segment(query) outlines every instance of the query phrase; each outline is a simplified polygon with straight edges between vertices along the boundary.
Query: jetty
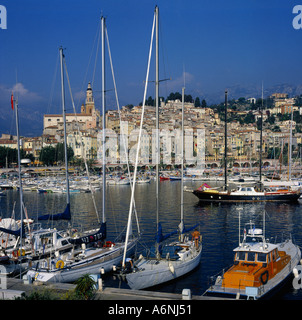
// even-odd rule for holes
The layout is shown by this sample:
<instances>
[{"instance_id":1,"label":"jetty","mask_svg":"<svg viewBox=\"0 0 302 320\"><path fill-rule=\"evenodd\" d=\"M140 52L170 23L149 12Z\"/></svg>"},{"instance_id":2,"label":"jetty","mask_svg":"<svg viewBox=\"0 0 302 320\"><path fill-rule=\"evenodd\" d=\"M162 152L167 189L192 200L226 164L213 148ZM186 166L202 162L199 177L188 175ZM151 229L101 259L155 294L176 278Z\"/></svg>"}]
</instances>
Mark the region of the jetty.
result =
<instances>
[{"instance_id":1,"label":"jetty","mask_svg":"<svg viewBox=\"0 0 302 320\"><path fill-rule=\"evenodd\" d=\"M211 297L196 295L191 295L190 290L188 289L184 289L182 294L143 290L137 290L107 287L104 287L97 290L94 300L143 300L215 300ZM51 283L47 284L37 281L31 283L23 279L7 278L6 281L6 289L0 289L0 300L13 300L22 296L22 294L29 295L35 291L42 292L47 289L53 290L59 293L64 293L75 288L77 285L66 283ZM217 299L220 300L233 300L231 299Z\"/></svg>"}]
</instances>

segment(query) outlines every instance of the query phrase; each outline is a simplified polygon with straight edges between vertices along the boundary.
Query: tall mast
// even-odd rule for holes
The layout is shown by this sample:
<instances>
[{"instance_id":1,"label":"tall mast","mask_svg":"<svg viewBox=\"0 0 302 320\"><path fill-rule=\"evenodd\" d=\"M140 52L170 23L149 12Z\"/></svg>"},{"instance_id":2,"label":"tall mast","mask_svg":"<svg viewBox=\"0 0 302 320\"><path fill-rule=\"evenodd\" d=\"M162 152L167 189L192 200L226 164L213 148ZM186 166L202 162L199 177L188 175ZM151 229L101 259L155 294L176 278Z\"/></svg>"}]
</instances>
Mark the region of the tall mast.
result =
<instances>
[{"instance_id":1,"label":"tall mast","mask_svg":"<svg viewBox=\"0 0 302 320\"><path fill-rule=\"evenodd\" d=\"M182 141L181 146L181 188L181 220L180 224L182 229L184 228L184 190L183 192L184 184L183 180L184 174L184 93L185 89L183 86L182 91L182 132L181 137ZM181 233L181 242L183 241L184 237L184 236L181 229L180 231Z\"/></svg>"},{"instance_id":2,"label":"tall mast","mask_svg":"<svg viewBox=\"0 0 302 320\"><path fill-rule=\"evenodd\" d=\"M289 142L288 155L289 153L288 158L288 180L291 180L291 170L292 154L292 130L293 114L293 105L291 108L291 120L290 129Z\"/></svg>"},{"instance_id":3,"label":"tall mast","mask_svg":"<svg viewBox=\"0 0 302 320\"><path fill-rule=\"evenodd\" d=\"M224 157L225 167L225 190L227 190L227 112L228 96L228 92L229 91L225 90L225 153Z\"/></svg>"},{"instance_id":4,"label":"tall mast","mask_svg":"<svg viewBox=\"0 0 302 320\"><path fill-rule=\"evenodd\" d=\"M103 183L102 192L102 200L103 198L102 207L102 221L105 222L105 211L106 189L106 174L105 153L106 149L105 147L106 135L105 131L106 126L105 111L105 19L102 15L101 19L102 39L101 45L102 49L102 130L102 147L103 145L102 152L103 157L102 170L102 179Z\"/></svg>"},{"instance_id":5,"label":"tall mast","mask_svg":"<svg viewBox=\"0 0 302 320\"><path fill-rule=\"evenodd\" d=\"M159 38L158 17L159 11L157 5L155 8L156 36L156 45L155 52L156 50L155 83L155 96L156 118L156 215L157 231L158 233L159 215L159 172L160 152L159 131Z\"/></svg>"},{"instance_id":6,"label":"tall mast","mask_svg":"<svg viewBox=\"0 0 302 320\"><path fill-rule=\"evenodd\" d=\"M260 109L260 115L261 119L260 126L260 158L259 163L260 161L259 168L259 176L260 188L262 189L261 183L262 179L262 123L263 119L262 115L263 103L263 83L262 85L262 99Z\"/></svg>"},{"instance_id":7,"label":"tall mast","mask_svg":"<svg viewBox=\"0 0 302 320\"><path fill-rule=\"evenodd\" d=\"M20 218L21 222L20 237L20 252L22 252L22 248L23 230L23 191L21 175L21 166L20 147L20 141L19 128L18 109L18 102L17 100L15 106L16 117L16 121L17 141L18 161L18 167L19 185L20 205ZM20 268L20 279L22 274Z\"/></svg>"},{"instance_id":8,"label":"tall mast","mask_svg":"<svg viewBox=\"0 0 302 320\"><path fill-rule=\"evenodd\" d=\"M61 75L61 86L62 104L63 114L64 134L64 144L65 162L65 166L66 184L67 204L69 207L70 203L70 197L69 186L68 167L67 147L67 143L66 124L66 119L65 100L65 96L64 79L63 62L64 56L62 47L60 47L60 55Z\"/></svg>"}]
</instances>

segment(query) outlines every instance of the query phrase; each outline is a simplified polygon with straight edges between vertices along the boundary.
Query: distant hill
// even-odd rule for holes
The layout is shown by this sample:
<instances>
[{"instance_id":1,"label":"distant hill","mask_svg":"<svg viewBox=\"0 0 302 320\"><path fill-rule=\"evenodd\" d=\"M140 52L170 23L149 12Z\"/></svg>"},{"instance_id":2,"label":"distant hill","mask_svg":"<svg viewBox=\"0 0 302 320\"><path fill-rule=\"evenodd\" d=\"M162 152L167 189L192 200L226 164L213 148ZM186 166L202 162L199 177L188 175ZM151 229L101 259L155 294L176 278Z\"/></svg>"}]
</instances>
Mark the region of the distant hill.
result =
<instances>
[{"instance_id":1,"label":"distant hill","mask_svg":"<svg viewBox=\"0 0 302 320\"><path fill-rule=\"evenodd\" d=\"M43 116L45 112L36 107L22 107L22 104L19 108L20 135L29 137L40 136L43 130ZM234 85L227 88L229 100L233 99L237 99L241 97L248 98L252 97L259 98L261 97L261 84L257 86L246 86L238 84L239 85ZM0 134L5 133L16 134L16 129L14 114L8 103L8 108L1 108L0 113ZM298 85L286 84L279 84L268 88L264 88L264 98L265 98L276 92L281 93L288 93L290 98L302 94L302 84ZM199 96L200 99L206 99L207 105L214 104L218 104L224 101L224 89L216 93L206 94L203 96ZM193 99L199 95L191 92Z\"/></svg>"},{"instance_id":2,"label":"distant hill","mask_svg":"<svg viewBox=\"0 0 302 320\"><path fill-rule=\"evenodd\" d=\"M28 137L40 136L43 131L43 113L39 110L31 108L26 107L26 110L21 106L18 108L19 112L19 123L20 135ZM0 117L0 135L3 133L16 134L16 125L15 114L9 105L8 108L1 108Z\"/></svg>"},{"instance_id":3,"label":"distant hill","mask_svg":"<svg viewBox=\"0 0 302 320\"><path fill-rule=\"evenodd\" d=\"M228 100L237 99L243 97L247 99L252 97L257 98L261 98L262 91L261 84L258 86L251 86L247 87L239 84L238 85L234 85L227 88L228 92ZM280 85L275 85L268 88L263 87L263 94L264 98L265 98L276 92L281 93L288 93L289 97L294 97L302 94L302 85L282 84L278 84ZM201 98L206 100L208 105L211 104L216 104L220 103L224 101L224 89L218 93L207 94Z\"/></svg>"}]
</instances>

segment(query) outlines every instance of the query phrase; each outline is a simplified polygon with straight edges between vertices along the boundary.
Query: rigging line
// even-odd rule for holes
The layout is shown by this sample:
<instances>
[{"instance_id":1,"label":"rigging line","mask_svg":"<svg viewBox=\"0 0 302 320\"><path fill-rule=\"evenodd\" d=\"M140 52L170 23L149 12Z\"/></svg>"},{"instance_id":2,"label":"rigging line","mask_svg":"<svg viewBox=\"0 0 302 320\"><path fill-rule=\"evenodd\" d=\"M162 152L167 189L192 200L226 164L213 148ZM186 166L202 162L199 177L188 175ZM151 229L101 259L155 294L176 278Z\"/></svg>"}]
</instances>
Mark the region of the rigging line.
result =
<instances>
[{"instance_id":1,"label":"rigging line","mask_svg":"<svg viewBox=\"0 0 302 320\"><path fill-rule=\"evenodd\" d=\"M92 58L92 56L97 39L98 36L100 32L99 33L100 26L99 28L100 22L98 22L96 34L95 35L93 44L89 58L88 63L85 74L82 84L81 89L81 93L83 89L84 88L88 73L88 71ZM78 107L80 103L80 101L82 98L83 97L79 97L77 105Z\"/></svg>"},{"instance_id":2,"label":"rigging line","mask_svg":"<svg viewBox=\"0 0 302 320\"><path fill-rule=\"evenodd\" d=\"M67 81L68 83L70 94L74 112L76 120L77 126L78 136L79 134L80 140L81 151L84 161L86 170L89 184L90 190L91 190L92 198L95 210L98 221L100 223L99 215L98 212L95 200L94 194L94 190L91 185L91 182L88 168L86 156L86 152L83 149L82 139L82 135L80 131L76 112L73 98L71 89L69 77L65 58L64 59L64 63Z\"/></svg>"},{"instance_id":3,"label":"rigging line","mask_svg":"<svg viewBox=\"0 0 302 320\"><path fill-rule=\"evenodd\" d=\"M108 52L110 63L112 74L112 75L114 86L116 101L118 109L119 118L121 131L122 140L124 147L125 155L126 159L127 167L130 183L131 191L133 187L133 186L130 169L127 148L128 150L127 145L125 139L124 126L122 125L122 121L120 109L118 96L117 92L117 88L116 84L114 71L113 66L111 53L107 28L105 28L106 39L107 41ZM133 200L134 202L133 204L135 216L136 217L138 232L140 235L140 231L138 219L136 207L135 200Z\"/></svg>"},{"instance_id":4,"label":"rigging line","mask_svg":"<svg viewBox=\"0 0 302 320\"><path fill-rule=\"evenodd\" d=\"M48 114L49 112L49 111L51 108L54 94L54 90L57 76L57 72L59 68L58 69L59 61L59 53L57 56L56 64L54 72L53 77L51 88L49 100L47 111Z\"/></svg>"},{"instance_id":5,"label":"rigging line","mask_svg":"<svg viewBox=\"0 0 302 320\"><path fill-rule=\"evenodd\" d=\"M159 30L160 34L159 38L160 40L161 52L163 67L164 79L169 78L171 81L171 77L167 77L169 76L166 74L171 74L168 59L164 54L166 50L164 45L165 43L164 38L165 40L164 35L162 27L162 23L161 16L159 13ZM168 96L168 84L166 81L165 85L166 97ZM166 67L167 65L167 69L166 71Z\"/></svg>"},{"instance_id":6,"label":"rigging line","mask_svg":"<svg viewBox=\"0 0 302 320\"><path fill-rule=\"evenodd\" d=\"M122 263L123 268L125 266L125 262L127 250L127 245L129 234L129 230L131 222L131 216L133 205L136 177L137 173L138 159L140 148L141 140L141 136L143 124L145 106L149 75L150 65L152 53L152 47L154 32L156 14L155 12L154 17L152 29L151 40L149 52L148 64L146 78L145 83L145 87L143 101L141 117L139 135L137 148L135 166L133 180L133 186L132 190L130 206L129 210L128 219L126 238L125 245L124 253Z\"/></svg>"},{"instance_id":7,"label":"rigging line","mask_svg":"<svg viewBox=\"0 0 302 320\"><path fill-rule=\"evenodd\" d=\"M99 49L100 43L101 33L101 29L102 28L98 27L98 39L97 43L96 54L95 58L94 67L92 79L92 87L94 86L94 82L96 70L97 60Z\"/></svg>"}]
</instances>

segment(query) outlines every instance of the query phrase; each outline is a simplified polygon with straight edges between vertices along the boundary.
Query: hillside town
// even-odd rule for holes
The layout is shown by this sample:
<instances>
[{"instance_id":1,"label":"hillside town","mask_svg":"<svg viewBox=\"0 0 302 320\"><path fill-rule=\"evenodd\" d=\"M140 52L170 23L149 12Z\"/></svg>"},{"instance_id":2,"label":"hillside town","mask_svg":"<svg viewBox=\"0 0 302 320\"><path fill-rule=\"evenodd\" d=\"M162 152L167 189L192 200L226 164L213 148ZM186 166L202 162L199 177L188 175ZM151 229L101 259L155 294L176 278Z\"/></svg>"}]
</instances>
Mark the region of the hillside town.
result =
<instances>
[{"instance_id":1,"label":"hillside town","mask_svg":"<svg viewBox=\"0 0 302 320\"><path fill-rule=\"evenodd\" d=\"M230 166L243 168L256 166L259 160L260 140L259 121L262 117L263 130L262 143L264 166L271 165L277 161L291 142L293 154L293 158L300 154L302 143L302 131L299 125L294 119L300 119L302 109L295 98L289 98L287 94L281 93L275 93L269 97L270 104L269 108L262 103L262 107L258 109L256 98L245 99L241 98L228 104L228 155ZM194 157L198 156L197 135L198 130L204 132L205 161L207 167L219 167L223 165L225 143L224 142L224 115L221 111L224 107L224 103L217 107L207 106L205 101L197 106L194 102L184 102L184 129L191 132L192 137L191 141ZM67 144L73 150L74 158L93 160L96 164L99 159L98 150L100 146L98 135L101 130L102 116L95 105L91 84L89 83L86 92L86 98L81 107L81 112L76 114L72 113L66 114ZM59 114L44 114L43 133L40 137L21 137L21 147L27 155L32 155L33 165L42 165L41 158L41 153L43 149L50 146L54 147L59 143L63 143L63 116ZM106 115L106 128L107 136L124 134L129 138L134 131L140 127L142 105L134 106L130 105L121 107L120 113L117 109L107 110ZM168 100L161 99L159 111L160 117L160 130L171 133L172 139L171 156L171 164L175 163L175 157L177 145L174 135L174 131L181 128L181 117L182 103L180 99ZM146 105L143 127L148 136L152 138L152 131L155 127L155 107ZM0 147L17 148L16 136L8 134L2 134L0 141ZM115 154L107 153L108 163L114 164L119 162L120 156L120 148L114 148ZM136 142L137 137L128 140L128 152ZM144 164L152 163L149 157ZM161 148L161 153L168 152ZM145 144L142 140L142 149ZM244 103L245 109L241 107Z\"/></svg>"}]
</instances>

